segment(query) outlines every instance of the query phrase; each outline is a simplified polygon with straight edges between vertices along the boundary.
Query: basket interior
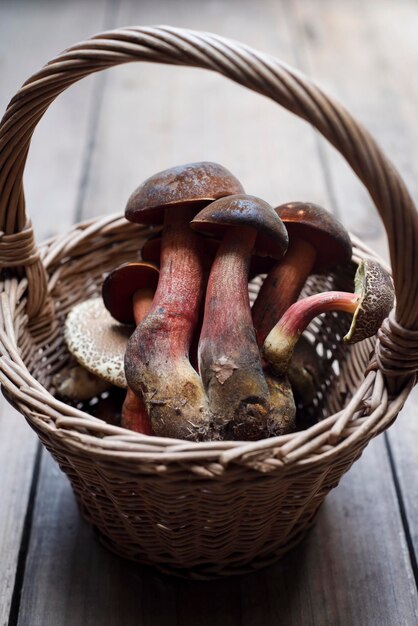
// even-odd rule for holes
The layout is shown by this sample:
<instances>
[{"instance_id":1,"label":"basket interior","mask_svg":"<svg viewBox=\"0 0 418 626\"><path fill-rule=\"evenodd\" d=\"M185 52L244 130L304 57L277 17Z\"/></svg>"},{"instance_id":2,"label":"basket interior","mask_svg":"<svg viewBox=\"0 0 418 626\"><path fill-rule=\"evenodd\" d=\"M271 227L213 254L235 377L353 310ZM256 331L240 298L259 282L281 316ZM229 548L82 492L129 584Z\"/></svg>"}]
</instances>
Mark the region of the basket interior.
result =
<instances>
[{"instance_id":1,"label":"basket interior","mask_svg":"<svg viewBox=\"0 0 418 626\"><path fill-rule=\"evenodd\" d=\"M48 267L50 290L57 323L51 325L49 318L45 321L47 333L39 331L40 326L20 326L18 340L22 357L32 375L54 395L55 391L52 381L53 376L70 363L70 357L63 338L64 321L68 312L76 303L100 294L103 280L108 272L123 262L139 259L142 242L157 230L127 223L116 219L114 224L108 224L89 235L74 229L75 235L65 247L61 246L59 238L49 241L42 249L42 253L51 259ZM315 346L321 366L321 381L312 404L304 409L308 423L321 419L340 410L345 405L364 377L364 372L374 346L375 338L369 339L352 346L343 345L342 340L350 325L350 316L344 313L329 312L315 319L304 334ZM353 261L327 275L310 277L304 287L301 297L328 290L353 291L356 265ZM249 286L250 300L254 300L263 280L263 275L255 278Z\"/></svg>"}]
</instances>

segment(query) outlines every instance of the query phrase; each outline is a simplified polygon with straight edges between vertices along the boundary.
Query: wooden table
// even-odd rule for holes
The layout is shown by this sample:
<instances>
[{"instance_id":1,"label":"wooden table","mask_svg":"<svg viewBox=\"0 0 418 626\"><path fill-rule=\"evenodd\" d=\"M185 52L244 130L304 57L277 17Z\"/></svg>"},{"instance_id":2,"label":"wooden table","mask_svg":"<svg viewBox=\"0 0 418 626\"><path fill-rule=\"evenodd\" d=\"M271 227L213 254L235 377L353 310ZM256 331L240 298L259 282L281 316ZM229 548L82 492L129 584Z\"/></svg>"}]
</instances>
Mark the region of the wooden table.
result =
<instances>
[{"instance_id":1,"label":"wooden table","mask_svg":"<svg viewBox=\"0 0 418 626\"><path fill-rule=\"evenodd\" d=\"M417 564L418 530L418 395L414 392L396 423L386 435L374 441L322 507L317 524L303 543L276 566L243 578L207 584L173 580L125 562L107 553L80 519L69 484L19 414L2 402L0 418L0 624L38 626L177 625L380 625L418 624ZM221 161L241 179L249 192L274 203L307 198L335 211L350 229L385 255L384 232L369 198L343 162L309 127L265 99L206 71L132 64L88 79L66 92L42 120L30 151L26 177L27 202L39 239L67 230L71 223L97 214L122 210L129 194L142 179L170 165L203 159ZM413 195L418 199L418 9L415 1L372 0L263 0L197 1L75 0L58 3L3 0L0 6L0 102L2 110L23 81L61 49L97 31L119 25L164 23L213 31L243 41L300 67L343 101L351 111L366 124L401 171Z\"/></svg>"}]
</instances>

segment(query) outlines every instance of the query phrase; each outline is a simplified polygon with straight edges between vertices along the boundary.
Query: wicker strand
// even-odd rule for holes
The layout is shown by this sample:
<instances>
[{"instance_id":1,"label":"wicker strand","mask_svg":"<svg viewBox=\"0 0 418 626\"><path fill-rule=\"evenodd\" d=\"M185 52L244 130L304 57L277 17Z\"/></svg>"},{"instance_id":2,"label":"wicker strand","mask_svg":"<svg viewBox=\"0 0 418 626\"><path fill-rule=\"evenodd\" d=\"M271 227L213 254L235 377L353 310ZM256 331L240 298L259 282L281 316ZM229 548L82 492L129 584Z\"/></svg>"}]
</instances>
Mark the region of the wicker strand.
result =
<instances>
[{"instance_id":1,"label":"wicker strand","mask_svg":"<svg viewBox=\"0 0 418 626\"><path fill-rule=\"evenodd\" d=\"M418 331L407 330L396 321L394 311L385 319L381 327L378 331L375 356L379 369L387 376L398 376L400 372L406 375L415 376L418 369Z\"/></svg>"},{"instance_id":2,"label":"wicker strand","mask_svg":"<svg viewBox=\"0 0 418 626\"><path fill-rule=\"evenodd\" d=\"M25 265L31 265L39 261L40 255L36 245L32 226L29 219L24 228L19 232L8 234L0 231L0 268L10 268Z\"/></svg>"}]
</instances>

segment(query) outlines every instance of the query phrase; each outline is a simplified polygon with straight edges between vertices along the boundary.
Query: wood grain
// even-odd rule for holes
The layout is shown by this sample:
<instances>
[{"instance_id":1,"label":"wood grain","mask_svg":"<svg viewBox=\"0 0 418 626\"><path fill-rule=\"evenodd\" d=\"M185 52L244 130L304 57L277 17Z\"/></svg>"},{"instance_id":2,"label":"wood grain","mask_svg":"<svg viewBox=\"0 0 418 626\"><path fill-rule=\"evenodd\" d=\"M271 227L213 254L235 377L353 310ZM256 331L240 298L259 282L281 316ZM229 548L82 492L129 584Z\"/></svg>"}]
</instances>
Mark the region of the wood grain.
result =
<instances>
[{"instance_id":1,"label":"wood grain","mask_svg":"<svg viewBox=\"0 0 418 626\"><path fill-rule=\"evenodd\" d=\"M65 94L40 125L34 138L25 175L27 200L30 214L34 222L38 239L66 230L74 218L82 158L88 138L89 109L96 80L92 80ZM0 25L0 82L2 86L0 93L0 109L4 110L9 100L28 76L39 69L57 51L101 27L106 3L98 0L88 5L83 14L77 10L77 3L60 4L59 14L53 11L50 3L2 2ZM2 489L0 511L0 625L7 624L15 585L16 571L26 514L27 527L30 528L31 511L27 511L35 459L39 441L20 415L1 398L0 403L0 469ZM24 565L24 553L19 564Z\"/></svg>"}]
</instances>

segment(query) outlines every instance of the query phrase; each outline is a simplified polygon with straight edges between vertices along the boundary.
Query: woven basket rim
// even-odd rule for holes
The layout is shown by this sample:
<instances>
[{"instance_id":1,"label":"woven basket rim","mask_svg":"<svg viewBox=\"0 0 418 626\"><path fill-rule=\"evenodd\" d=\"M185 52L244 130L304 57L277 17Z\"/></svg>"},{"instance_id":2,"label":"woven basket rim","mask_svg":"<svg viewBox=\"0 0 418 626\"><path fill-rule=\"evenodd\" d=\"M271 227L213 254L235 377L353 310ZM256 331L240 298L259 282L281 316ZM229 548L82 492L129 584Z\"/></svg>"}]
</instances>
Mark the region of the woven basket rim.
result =
<instances>
[{"instance_id":1,"label":"woven basket rim","mask_svg":"<svg viewBox=\"0 0 418 626\"><path fill-rule=\"evenodd\" d=\"M373 436L384 429L396 416L414 383L418 366L418 273L410 273L410 267L417 264L418 217L414 203L401 177L370 135L344 108L301 73L273 57L243 44L213 34L167 26L136 26L103 32L66 50L29 78L11 101L0 125L0 179L7 182L0 188L1 252L0 265L15 272L15 278L5 280L2 286L2 312L0 378L4 393L35 428L58 436L65 445L111 458L115 462L125 454L156 463L164 455L169 464L171 457L180 463L199 461L204 457L212 474L233 460L267 471L292 463L307 464L313 459L317 462L349 445L356 451L357 439ZM215 453L205 447L205 443L187 443L127 433L109 425L105 430L102 422L57 400L30 375L16 345L13 312L19 308L40 331L37 337L46 336L53 314L47 270L63 252L83 255L76 245L91 236L122 223L120 217L98 218L76 227L40 248L36 246L30 221L26 213L23 186L23 172L32 135L38 122L56 96L84 76L132 60L198 67L214 71L273 100L309 123L338 150L370 193L386 229L397 301L393 316L384 321L376 345L377 368L370 371L343 411L321 422L330 430L322 433L320 424L301 432L252 443L229 442ZM374 252L353 239L357 253L375 256ZM389 390L399 395L389 398ZM23 271L26 278L18 279Z\"/></svg>"},{"instance_id":2,"label":"woven basket rim","mask_svg":"<svg viewBox=\"0 0 418 626\"><path fill-rule=\"evenodd\" d=\"M394 418L403 404L412 385L408 385L392 402L386 395L373 405L372 396L376 383L383 389L383 378L380 371L370 371L346 407L305 430L253 442L244 441L194 442L139 434L120 427L111 425L54 397L36 381L22 361L19 366L16 362L13 369L23 368L26 385L21 385L13 401L22 402L20 407L37 429L65 439L67 446L81 453L87 452L99 459L107 460L130 459L144 463L159 464L186 463L195 466L200 463L211 466L209 471L213 476L221 471L217 464L224 466L232 462L244 462L255 469L263 471L274 471L294 463L306 466L339 453L343 447L355 445L356 440L368 433L372 436L385 429ZM74 225L67 233L51 238L40 244L40 254L47 270L53 271L55 263L63 256L70 256L74 250L94 234L120 228L132 228L144 232L150 227L129 224L120 212L108 216L89 219ZM380 260L377 254L352 234L354 263L364 256L371 256ZM46 400L52 412L51 419L33 409ZM369 413L350 421L368 397L370 401ZM339 436L335 437L332 430L343 419L343 425ZM0 372L0 379L4 377L6 373Z\"/></svg>"}]
</instances>

